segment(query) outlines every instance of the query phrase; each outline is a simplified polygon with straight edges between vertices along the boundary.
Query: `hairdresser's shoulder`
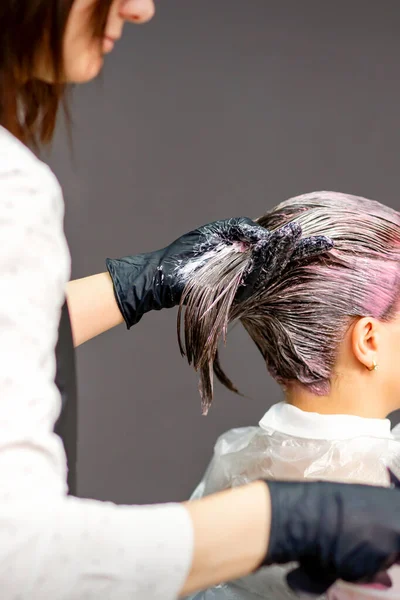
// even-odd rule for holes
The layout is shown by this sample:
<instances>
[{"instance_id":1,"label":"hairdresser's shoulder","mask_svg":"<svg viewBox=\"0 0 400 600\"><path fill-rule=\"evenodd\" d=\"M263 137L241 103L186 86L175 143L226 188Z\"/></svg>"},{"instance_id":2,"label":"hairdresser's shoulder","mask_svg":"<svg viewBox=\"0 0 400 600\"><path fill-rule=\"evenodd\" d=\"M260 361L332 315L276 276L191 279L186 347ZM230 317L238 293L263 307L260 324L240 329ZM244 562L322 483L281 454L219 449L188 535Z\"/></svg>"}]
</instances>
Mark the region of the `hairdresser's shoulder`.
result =
<instances>
[{"instance_id":1,"label":"hairdresser's shoulder","mask_svg":"<svg viewBox=\"0 0 400 600\"><path fill-rule=\"evenodd\" d=\"M8 131L0 126L0 188L20 186L25 186L38 192L61 195L61 189L56 177L50 168L43 162L27 147Z\"/></svg>"}]
</instances>

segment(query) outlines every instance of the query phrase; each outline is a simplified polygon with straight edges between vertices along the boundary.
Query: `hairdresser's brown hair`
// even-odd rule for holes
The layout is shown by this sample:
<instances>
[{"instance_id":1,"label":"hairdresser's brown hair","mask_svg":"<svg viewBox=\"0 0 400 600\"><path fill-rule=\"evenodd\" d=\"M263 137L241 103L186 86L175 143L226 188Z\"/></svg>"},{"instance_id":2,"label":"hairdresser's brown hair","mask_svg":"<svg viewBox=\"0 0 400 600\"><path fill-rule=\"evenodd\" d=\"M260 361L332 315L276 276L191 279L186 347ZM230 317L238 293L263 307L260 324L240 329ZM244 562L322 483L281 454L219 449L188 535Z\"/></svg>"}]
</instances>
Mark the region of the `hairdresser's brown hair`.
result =
<instances>
[{"instance_id":1,"label":"hairdresser's brown hair","mask_svg":"<svg viewBox=\"0 0 400 600\"><path fill-rule=\"evenodd\" d=\"M346 194L321 191L292 198L277 206L258 220L259 224L272 232L290 223L300 225L303 237L323 235L333 241L334 246L330 251L308 260L288 264L273 280L261 272L258 285L244 301L237 300L236 293L243 278L243 274L252 261L252 248L239 252L232 247L217 250L204 266L193 272L184 290L178 317L178 330L180 334L180 318L185 303L184 338L180 348L200 375L200 389L204 414L209 409L213 395L213 368L218 379L232 391L238 391L220 367L217 350L220 339L225 337L228 324L239 319L261 353L272 376L283 386L295 384L304 386L313 393L322 396L328 393L339 346L352 319L369 316L388 322L398 312L400 291L400 213L375 201Z\"/></svg>"},{"instance_id":2,"label":"hairdresser's brown hair","mask_svg":"<svg viewBox=\"0 0 400 600\"><path fill-rule=\"evenodd\" d=\"M69 116L66 98L66 85L64 81L63 42L66 25L74 0L1 0L0 5L0 124L26 144L33 147L50 142L54 133L59 105L63 101L68 122ZM94 5L91 17L92 30L95 37L101 37L105 27L109 10L112 0L99 0ZM41 60L48 61L50 70L54 75L54 83L46 83L35 78L35 71L37 64Z\"/></svg>"}]
</instances>

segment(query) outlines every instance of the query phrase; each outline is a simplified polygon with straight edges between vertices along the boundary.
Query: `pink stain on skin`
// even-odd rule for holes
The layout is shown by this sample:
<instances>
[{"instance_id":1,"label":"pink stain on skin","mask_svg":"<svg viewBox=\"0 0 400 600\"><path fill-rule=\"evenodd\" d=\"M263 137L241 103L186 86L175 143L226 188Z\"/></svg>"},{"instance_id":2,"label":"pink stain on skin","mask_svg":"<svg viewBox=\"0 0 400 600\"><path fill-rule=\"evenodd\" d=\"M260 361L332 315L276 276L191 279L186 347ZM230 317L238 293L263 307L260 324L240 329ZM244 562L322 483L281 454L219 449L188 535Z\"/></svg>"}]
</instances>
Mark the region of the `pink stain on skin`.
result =
<instances>
[{"instance_id":1,"label":"pink stain on skin","mask_svg":"<svg viewBox=\"0 0 400 600\"><path fill-rule=\"evenodd\" d=\"M392 587L387 587L383 584L378 582L366 584L351 584L339 581L327 592L327 600L400 600L400 568L394 565L387 573L392 583Z\"/></svg>"},{"instance_id":2,"label":"pink stain on skin","mask_svg":"<svg viewBox=\"0 0 400 600\"><path fill-rule=\"evenodd\" d=\"M380 590L387 590L388 588L382 584L378 583L373 583L369 584L364 584L360 585L360 587L364 588Z\"/></svg>"},{"instance_id":3,"label":"pink stain on skin","mask_svg":"<svg viewBox=\"0 0 400 600\"><path fill-rule=\"evenodd\" d=\"M327 598L329 600L376 600L386 597L387 588L381 584L368 584L364 585L358 585L351 589L344 589L340 586L334 586L332 590L328 591ZM378 595L374 595L375 591Z\"/></svg>"}]
</instances>

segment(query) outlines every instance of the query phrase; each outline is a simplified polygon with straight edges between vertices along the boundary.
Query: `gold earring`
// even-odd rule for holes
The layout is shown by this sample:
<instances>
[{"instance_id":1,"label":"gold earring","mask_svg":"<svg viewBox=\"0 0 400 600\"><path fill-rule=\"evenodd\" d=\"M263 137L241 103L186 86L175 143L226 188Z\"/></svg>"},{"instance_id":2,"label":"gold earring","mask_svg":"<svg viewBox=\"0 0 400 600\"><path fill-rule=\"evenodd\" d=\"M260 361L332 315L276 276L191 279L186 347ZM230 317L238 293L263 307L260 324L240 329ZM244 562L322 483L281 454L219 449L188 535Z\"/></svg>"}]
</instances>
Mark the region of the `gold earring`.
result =
<instances>
[{"instance_id":1,"label":"gold earring","mask_svg":"<svg viewBox=\"0 0 400 600\"><path fill-rule=\"evenodd\" d=\"M378 369L378 365L376 361L374 360L373 359L373 363L371 367L368 367L368 370L372 372L373 371L374 371Z\"/></svg>"}]
</instances>

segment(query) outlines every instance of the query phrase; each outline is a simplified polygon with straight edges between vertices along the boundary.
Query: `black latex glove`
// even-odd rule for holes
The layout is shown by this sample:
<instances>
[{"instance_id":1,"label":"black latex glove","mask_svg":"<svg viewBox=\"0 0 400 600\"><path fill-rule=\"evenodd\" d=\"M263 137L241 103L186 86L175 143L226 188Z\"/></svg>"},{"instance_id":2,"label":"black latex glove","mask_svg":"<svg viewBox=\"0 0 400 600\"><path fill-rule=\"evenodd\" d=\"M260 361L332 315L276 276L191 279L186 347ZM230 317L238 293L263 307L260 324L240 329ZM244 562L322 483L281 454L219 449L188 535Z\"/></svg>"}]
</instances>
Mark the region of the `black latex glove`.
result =
<instances>
[{"instance_id":1,"label":"black latex glove","mask_svg":"<svg viewBox=\"0 0 400 600\"><path fill-rule=\"evenodd\" d=\"M288 585L295 591L321 595L338 579L360 583L379 581L390 585L390 580L385 571L400 559L400 489L381 488L363 485L322 482L290 482L268 481L272 508L270 542L264 565L281 564L294 561L300 566L287 575ZM392 474L392 481L398 488L398 482Z\"/></svg>"},{"instance_id":2,"label":"black latex glove","mask_svg":"<svg viewBox=\"0 0 400 600\"><path fill-rule=\"evenodd\" d=\"M239 242L244 244L244 248L248 245L256 245L270 235L266 229L256 224L249 218L241 217L213 222L184 235L165 248L157 251L118 259L107 259L106 264L114 285L115 294L120 309L128 328L137 323L146 312L174 307L179 303L188 275L198 266L204 264L207 253L219 244Z\"/></svg>"},{"instance_id":3,"label":"black latex glove","mask_svg":"<svg viewBox=\"0 0 400 600\"><path fill-rule=\"evenodd\" d=\"M333 241L324 236L311 236L302 238L302 228L298 223L290 222L272 232L265 229L265 233L252 248L252 259L236 296L237 301L246 300L257 288L259 281L264 286L270 281L279 277L289 263L294 264L322 254L330 250L334 246Z\"/></svg>"}]
</instances>

